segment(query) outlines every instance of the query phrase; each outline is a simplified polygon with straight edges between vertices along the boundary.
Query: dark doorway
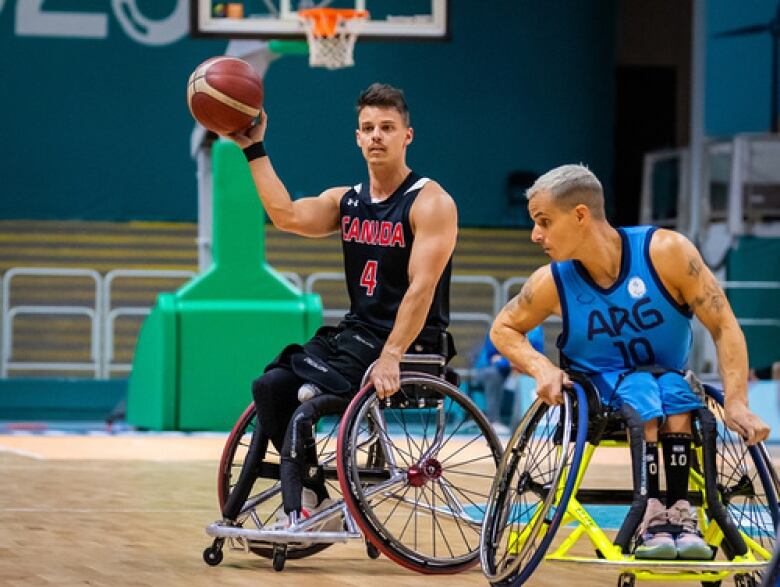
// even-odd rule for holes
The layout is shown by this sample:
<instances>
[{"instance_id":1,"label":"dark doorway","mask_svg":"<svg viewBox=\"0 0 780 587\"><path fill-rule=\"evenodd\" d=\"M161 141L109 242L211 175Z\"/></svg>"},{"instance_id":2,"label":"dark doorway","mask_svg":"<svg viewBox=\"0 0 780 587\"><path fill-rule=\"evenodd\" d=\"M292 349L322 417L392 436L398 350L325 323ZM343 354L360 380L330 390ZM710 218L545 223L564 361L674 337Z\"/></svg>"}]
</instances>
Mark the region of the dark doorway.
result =
<instances>
[{"instance_id":1,"label":"dark doorway","mask_svg":"<svg viewBox=\"0 0 780 587\"><path fill-rule=\"evenodd\" d=\"M638 224L639 216L643 157L648 151L675 146L676 117L676 75L674 67L658 66L618 66L616 81L615 158L613 215L611 219L615 224L623 226Z\"/></svg>"}]
</instances>

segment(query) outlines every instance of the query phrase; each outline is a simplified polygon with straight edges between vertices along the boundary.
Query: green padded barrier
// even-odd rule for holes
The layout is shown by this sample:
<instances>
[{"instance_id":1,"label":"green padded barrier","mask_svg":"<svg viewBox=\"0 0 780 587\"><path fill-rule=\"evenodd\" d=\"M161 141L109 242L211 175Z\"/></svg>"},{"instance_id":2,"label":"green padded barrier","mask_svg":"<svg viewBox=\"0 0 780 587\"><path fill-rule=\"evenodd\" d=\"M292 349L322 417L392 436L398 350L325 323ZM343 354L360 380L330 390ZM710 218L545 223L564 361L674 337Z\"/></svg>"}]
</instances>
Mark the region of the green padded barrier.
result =
<instances>
[{"instance_id":1,"label":"green padded barrier","mask_svg":"<svg viewBox=\"0 0 780 587\"><path fill-rule=\"evenodd\" d=\"M764 238L747 236L740 238L736 246L729 253L727 261L727 281L780 281L780 238ZM732 289L727 292L737 318L752 318L780 320L780 292L776 289ZM747 340L751 368L763 368L780 359L780 327L769 325L760 325L750 326L744 325L743 330Z\"/></svg>"},{"instance_id":2,"label":"green padded barrier","mask_svg":"<svg viewBox=\"0 0 780 587\"><path fill-rule=\"evenodd\" d=\"M212 148L213 197L213 263L210 269L181 287L175 294L160 294L156 305L140 330L128 387L128 422L138 427L159 430L229 430L251 400L251 382L286 344L305 341L322 323L322 308L319 296L300 292L265 262L264 245L264 214L242 152L233 142L217 141Z\"/></svg>"}]
</instances>

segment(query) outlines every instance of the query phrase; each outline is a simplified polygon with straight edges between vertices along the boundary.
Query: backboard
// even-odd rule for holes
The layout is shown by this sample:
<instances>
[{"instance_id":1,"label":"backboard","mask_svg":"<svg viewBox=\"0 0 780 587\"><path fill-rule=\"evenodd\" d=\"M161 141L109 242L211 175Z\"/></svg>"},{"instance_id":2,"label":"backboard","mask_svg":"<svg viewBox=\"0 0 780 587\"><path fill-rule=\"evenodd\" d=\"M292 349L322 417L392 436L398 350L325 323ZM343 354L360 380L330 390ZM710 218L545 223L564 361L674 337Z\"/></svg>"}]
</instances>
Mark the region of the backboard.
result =
<instances>
[{"instance_id":1,"label":"backboard","mask_svg":"<svg viewBox=\"0 0 780 587\"><path fill-rule=\"evenodd\" d=\"M227 0L191 0L190 24L191 36L213 38L294 39L305 39L305 33L297 15L297 10L315 7L347 8L370 11L370 18L360 27L360 39L387 40L448 40L449 30L448 10L449 0L247 0L237 2ZM229 4L240 5L227 8ZM223 14L240 15L228 17Z\"/></svg>"}]
</instances>

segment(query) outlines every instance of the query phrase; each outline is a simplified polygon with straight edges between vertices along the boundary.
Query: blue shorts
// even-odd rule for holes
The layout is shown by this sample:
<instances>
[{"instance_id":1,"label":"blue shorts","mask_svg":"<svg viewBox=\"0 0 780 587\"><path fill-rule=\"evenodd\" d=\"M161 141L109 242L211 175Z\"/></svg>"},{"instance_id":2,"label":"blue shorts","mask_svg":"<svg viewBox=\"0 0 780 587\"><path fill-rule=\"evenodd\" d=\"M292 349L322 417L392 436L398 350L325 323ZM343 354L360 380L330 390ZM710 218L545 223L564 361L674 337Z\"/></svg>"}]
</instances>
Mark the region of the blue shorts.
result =
<instances>
[{"instance_id":1,"label":"blue shorts","mask_svg":"<svg viewBox=\"0 0 780 587\"><path fill-rule=\"evenodd\" d=\"M675 371L670 371L658 376L645 372L637 371L621 377L621 373L609 373L601 374L593 378L595 384L605 405L618 409L624 404L631 406L639 415L643 422L657 418L690 412L703 406L702 400L694 393L682 375Z\"/></svg>"}]
</instances>

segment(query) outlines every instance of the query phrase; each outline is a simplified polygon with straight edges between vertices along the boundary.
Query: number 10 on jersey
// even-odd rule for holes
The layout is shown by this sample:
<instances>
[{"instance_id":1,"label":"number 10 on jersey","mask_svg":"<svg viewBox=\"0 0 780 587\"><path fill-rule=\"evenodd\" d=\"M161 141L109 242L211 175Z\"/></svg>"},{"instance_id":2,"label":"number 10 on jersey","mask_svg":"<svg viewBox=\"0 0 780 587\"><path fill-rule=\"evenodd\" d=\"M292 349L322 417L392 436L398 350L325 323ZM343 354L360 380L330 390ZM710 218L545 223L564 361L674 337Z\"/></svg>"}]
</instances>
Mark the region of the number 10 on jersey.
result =
<instances>
[{"instance_id":1,"label":"number 10 on jersey","mask_svg":"<svg viewBox=\"0 0 780 587\"><path fill-rule=\"evenodd\" d=\"M377 283L376 279L378 262L375 260L368 260L363 270L360 280L360 286L365 287L367 290L366 294L372 297Z\"/></svg>"}]
</instances>

